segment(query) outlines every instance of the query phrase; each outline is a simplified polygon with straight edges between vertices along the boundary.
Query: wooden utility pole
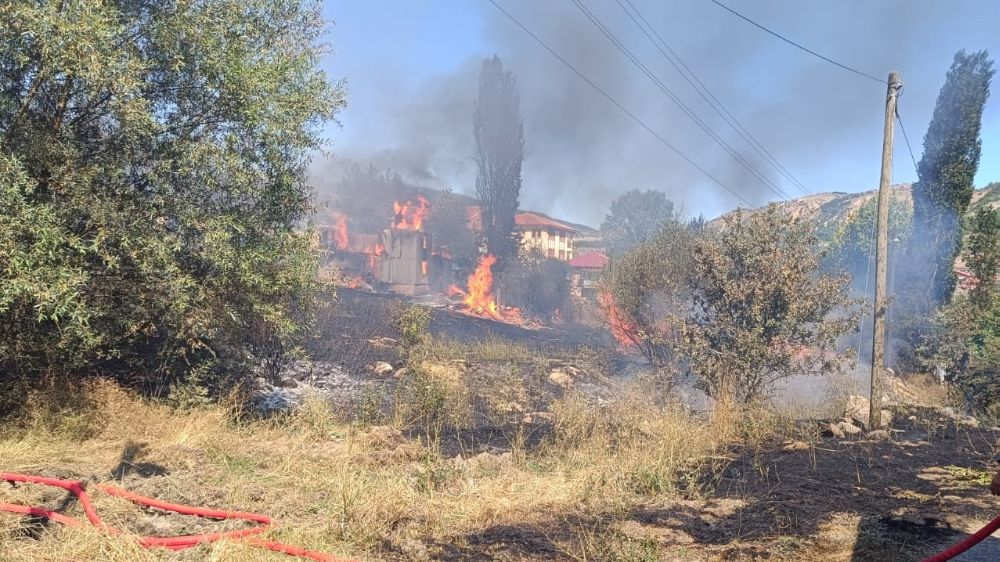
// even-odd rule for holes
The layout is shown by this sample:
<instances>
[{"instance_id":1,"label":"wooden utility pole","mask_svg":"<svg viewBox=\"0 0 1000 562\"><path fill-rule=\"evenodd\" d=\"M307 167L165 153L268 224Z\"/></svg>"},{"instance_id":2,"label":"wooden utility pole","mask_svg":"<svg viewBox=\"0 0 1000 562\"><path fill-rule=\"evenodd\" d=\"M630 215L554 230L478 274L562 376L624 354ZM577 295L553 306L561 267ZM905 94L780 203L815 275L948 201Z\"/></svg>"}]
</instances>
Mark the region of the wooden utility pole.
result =
<instances>
[{"instance_id":1,"label":"wooden utility pole","mask_svg":"<svg viewBox=\"0 0 1000 562\"><path fill-rule=\"evenodd\" d=\"M902 85L899 72L890 72L888 79L880 182L878 195L877 218L876 275L873 321L873 348L871 362L869 429L881 429L882 378L885 367L885 329L888 249L889 186L891 181L895 115L897 96Z\"/></svg>"}]
</instances>

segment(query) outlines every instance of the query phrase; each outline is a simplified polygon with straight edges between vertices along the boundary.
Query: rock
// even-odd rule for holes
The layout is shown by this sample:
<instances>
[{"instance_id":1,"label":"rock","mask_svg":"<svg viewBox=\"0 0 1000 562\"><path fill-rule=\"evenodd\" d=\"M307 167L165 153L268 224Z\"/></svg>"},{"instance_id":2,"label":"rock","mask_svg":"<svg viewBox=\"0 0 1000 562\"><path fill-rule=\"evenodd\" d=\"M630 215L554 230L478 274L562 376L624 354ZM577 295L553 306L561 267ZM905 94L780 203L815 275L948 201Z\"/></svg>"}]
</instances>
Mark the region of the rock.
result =
<instances>
[{"instance_id":1,"label":"rock","mask_svg":"<svg viewBox=\"0 0 1000 562\"><path fill-rule=\"evenodd\" d=\"M971 428L979 428L979 421L975 417L969 416L965 416L958 422L962 425Z\"/></svg>"},{"instance_id":2,"label":"rock","mask_svg":"<svg viewBox=\"0 0 1000 562\"><path fill-rule=\"evenodd\" d=\"M793 440L785 442L783 446L783 450L790 451L807 450L811 447L808 444L802 441Z\"/></svg>"},{"instance_id":3,"label":"rock","mask_svg":"<svg viewBox=\"0 0 1000 562\"><path fill-rule=\"evenodd\" d=\"M405 367L401 367L403 368L397 369L393 375L395 378L400 379L405 378L409 373L409 369Z\"/></svg>"},{"instance_id":4,"label":"rock","mask_svg":"<svg viewBox=\"0 0 1000 562\"><path fill-rule=\"evenodd\" d=\"M827 436L831 436L840 439L844 439L846 436L844 432L839 428L838 424L830 423L825 429L823 433Z\"/></svg>"},{"instance_id":5,"label":"rock","mask_svg":"<svg viewBox=\"0 0 1000 562\"><path fill-rule=\"evenodd\" d=\"M551 382L564 389L570 388L574 386L574 381L571 374L562 368L556 368L550 372L548 377Z\"/></svg>"},{"instance_id":6,"label":"rock","mask_svg":"<svg viewBox=\"0 0 1000 562\"><path fill-rule=\"evenodd\" d=\"M869 439L879 441L888 439L890 435L888 431L881 429L867 432L867 436Z\"/></svg>"},{"instance_id":7,"label":"rock","mask_svg":"<svg viewBox=\"0 0 1000 562\"><path fill-rule=\"evenodd\" d=\"M893 414L890 410L882 409L881 412L881 425L884 427L891 427L893 420Z\"/></svg>"},{"instance_id":8,"label":"rock","mask_svg":"<svg viewBox=\"0 0 1000 562\"><path fill-rule=\"evenodd\" d=\"M956 412L954 408L950 407L945 407L940 410L945 416L952 417L952 418L956 417Z\"/></svg>"},{"instance_id":9,"label":"rock","mask_svg":"<svg viewBox=\"0 0 1000 562\"><path fill-rule=\"evenodd\" d=\"M421 541L410 538L403 538L398 544L400 550L411 560L422 562L432 560L428 548Z\"/></svg>"},{"instance_id":10,"label":"rock","mask_svg":"<svg viewBox=\"0 0 1000 562\"><path fill-rule=\"evenodd\" d=\"M522 424L530 424L553 423L555 419L554 413L546 412L532 412L524 415L522 419Z\"/></svg>"},{"instance_id":11,"label":"rock","mask_svg":"<svg viewBox=\"0 0 1000 562\"><path fill-rule=\"evenodd\" d=\"M836 426L843 434L848 435L856 435L862 433L863 431L862 429L851 423L845 422L841 422Z\"/></svg>"},{"instance_id":12,"label":"rock","mask_svg":"<svg viewBox=\"0 0 1000 562\"><path fill-rule=\"evenodd\" d=\"M863 427L867 427L869 422L869 414L870 404L869 400L861 396L856 395L852 395L848 397L845 409L845 417L849 418Z\"/></svg>"},{"instance_id":13,"label":"rock","mask_svg":"<svg viewBox=\"0 0 1000 562\"><path fill-rule=\"evenodd\" d=\"M393 366L389 363L383 361L379 361L370 366L370 368L376 375L382 376L393 372L394 370Z\"/></svg>"}]
</instances>

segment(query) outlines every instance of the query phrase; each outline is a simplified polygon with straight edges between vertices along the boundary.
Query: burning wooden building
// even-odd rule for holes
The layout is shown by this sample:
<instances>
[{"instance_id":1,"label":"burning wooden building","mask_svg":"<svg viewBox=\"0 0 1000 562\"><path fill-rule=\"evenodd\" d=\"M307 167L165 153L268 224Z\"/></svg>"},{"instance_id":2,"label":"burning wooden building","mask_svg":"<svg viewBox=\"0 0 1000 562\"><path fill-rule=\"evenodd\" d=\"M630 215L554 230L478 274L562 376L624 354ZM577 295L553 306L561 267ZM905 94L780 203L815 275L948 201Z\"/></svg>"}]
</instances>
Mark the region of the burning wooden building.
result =
<instances>
[{"instance_id":1,"label":"burning wooden building","mask_svg":"<svg viewBox=\"0 0 1000 562\"><path fill-rule=\"evenodd\" d=\"M432 236L423 228L430 211L430 202L420 194L415 201L395 202L393 210L394 214L389 227L376 234L357 234L349 231L347 217L339 213L333 213L330 219L319 225L320 240L328 252L327 265L335 267L357 285L362 282L377 288L411 296L422 295L442 290L453 282L452 261L446 250L434 246Z\"/></svg>"}]
</instances>

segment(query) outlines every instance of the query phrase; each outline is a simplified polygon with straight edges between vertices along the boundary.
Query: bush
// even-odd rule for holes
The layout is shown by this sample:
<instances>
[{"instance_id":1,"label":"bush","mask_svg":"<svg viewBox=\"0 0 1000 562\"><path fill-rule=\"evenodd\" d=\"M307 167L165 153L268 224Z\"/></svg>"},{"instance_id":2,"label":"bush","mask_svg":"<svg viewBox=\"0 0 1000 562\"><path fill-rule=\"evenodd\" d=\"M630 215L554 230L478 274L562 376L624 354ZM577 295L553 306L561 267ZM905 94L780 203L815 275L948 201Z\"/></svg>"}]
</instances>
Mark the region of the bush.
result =
<instances>
[{"instance_id":1,"label":"bush","mask_svg":"<svg viewBox=\"0 0 1000 562\"><path fill-rule=\"evenodd\" d=\"M411 349L425 341L429 333L429 327L431 319L431 312L428 307L417 305L406 306L401 303L393 313L393 322L395 327L400 334L404 348Z\"/></svg>"},{"instance_id":2,"label":"bush","mask_svg":"<svg viewBox=\"0 0 1000 562\"><path fill-rule=\"evenodd\" d=\"M570 303L569 267L565 262L543 256L538 250L523 252L515 263L508 264L501 274L498 293L503 304L516 307L529 316L547 320L559 313L565 320L573 308Z\"/></svg>"},{"instance_id":3,"label":"bush","mask_svg":"<svg viewBox=\"0 0 1000 562\"><path fill-rule=\"evenodd\" d=\"M0 127L5 141L0 161L0 315L0 374L106 372L151 390L162 389L201 364L219 362L219 373L244 373L257 366L256 351L293 348L307 330L318 285L316 245L308 232L300 232L314 208L305 176L310 156L323 144L319 129L344 103L343 89L328 82L319 67L322 49L317 43L324 28L318 4L301 0L209 0L191 3L135 2L69 3L62 10L49 1L5 4L0 32Z\"/></svg>"}]
</instances>

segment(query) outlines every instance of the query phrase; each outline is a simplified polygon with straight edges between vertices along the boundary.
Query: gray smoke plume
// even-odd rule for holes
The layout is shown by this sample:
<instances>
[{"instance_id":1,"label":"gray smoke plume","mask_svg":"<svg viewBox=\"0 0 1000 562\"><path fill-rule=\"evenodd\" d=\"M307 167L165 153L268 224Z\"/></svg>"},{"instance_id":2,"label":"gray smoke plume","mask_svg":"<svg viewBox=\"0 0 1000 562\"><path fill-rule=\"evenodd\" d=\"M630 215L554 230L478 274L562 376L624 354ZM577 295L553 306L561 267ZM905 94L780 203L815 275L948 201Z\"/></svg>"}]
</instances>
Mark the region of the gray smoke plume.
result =
<instances>
[{"instance_id":1,"label":"gray smoke plume","mask_svg":"<svg viewBox=\"0 0 1000 562\"><path fill-rule=\"evenodd\" d=\"M383 96L373 122L353 126L377 127L385 141L379 146L335 145L337 157L314 164L314 181L322 191L352 162L391 168L413 183L474 194L475 171L471 116L481 60L495 52L519 78L526 147L521 206L572 220L598 225L613 198L630 189L660 189L689 212L716 215L742 203L681 160L560 63L487 2L461 3L461 9L477 11L488 50L470 53L467 60L448 74L428 77L425 87L412 96ZM669 44L755 136L813 192L870 190L878 182L885 85L854 75L787 45L705 0L631 0ZM727 0L733 8L822 53L884 80L889 70L901 70L905 86L899 106L919 159L919 145L950 59L959 48L1000 50L1000 37L988 22L1000 21L1000 4L989 0L947 3L929 0L847 1L832 3L806 3L790 0L762 3L747 0ZM694 160L755 205L778 199L686 117L568 1L497 0L502 6L592 80ZM766 165L697 95L612 0L585 0L585 4L662 80L735 149L793 197L804 194ZM896 181L914 178L908 155L898 151ZM349 85L372 79L380 70L373 67L371 75L348 76ZM372 41L392 41L373 32Z\"/></svg>"}]
</instances>

